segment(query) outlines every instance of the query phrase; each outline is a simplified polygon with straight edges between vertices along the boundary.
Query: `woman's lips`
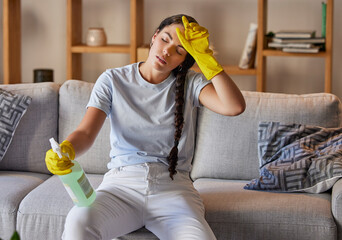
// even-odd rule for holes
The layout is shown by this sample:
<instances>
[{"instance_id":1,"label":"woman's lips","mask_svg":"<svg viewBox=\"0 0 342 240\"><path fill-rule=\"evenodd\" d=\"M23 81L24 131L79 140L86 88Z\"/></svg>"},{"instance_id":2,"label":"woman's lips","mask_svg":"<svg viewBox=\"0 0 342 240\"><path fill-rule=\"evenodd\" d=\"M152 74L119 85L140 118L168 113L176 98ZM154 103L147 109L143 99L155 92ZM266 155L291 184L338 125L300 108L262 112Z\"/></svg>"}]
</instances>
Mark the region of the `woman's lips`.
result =
<instances>
[{"instance_id":1,"label":"woman's lips","mask_svg":"<svg viewBox=\"0 0 342 240\"><path fill-rule=\"evenodd\" d=\"M162 64L166 64L166 61L162 58L158 56L155 57L159 60L157 61L161 62Z\"/></svg>"}]
</instances>

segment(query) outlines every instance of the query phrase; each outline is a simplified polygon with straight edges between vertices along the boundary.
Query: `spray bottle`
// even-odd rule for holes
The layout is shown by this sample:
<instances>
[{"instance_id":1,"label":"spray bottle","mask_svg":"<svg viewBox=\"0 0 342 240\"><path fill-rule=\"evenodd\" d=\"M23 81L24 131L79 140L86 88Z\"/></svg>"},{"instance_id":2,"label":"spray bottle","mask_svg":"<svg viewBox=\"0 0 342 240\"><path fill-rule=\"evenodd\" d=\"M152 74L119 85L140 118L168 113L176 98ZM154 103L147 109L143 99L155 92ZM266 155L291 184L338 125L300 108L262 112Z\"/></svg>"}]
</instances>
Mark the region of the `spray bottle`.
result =
<instances>
[{"instance_id":1,"label":"spray bottle","mask_svg":"<svg viewBox=\"0 0 342 240\"><path fill-rule=\"evenodd\" d=\"M77 161L73 160L74 165L75 166L71 167L72 172L68 174L63 175L59 175L59 177L63 183L63 184L72 200L77 206L82 207L90 206L96 198L96 193L91 185L88 180L81 166ZM62 153L59 144L51 137L50 141L52 149L61 159L63 155L69 157L68 154Z\"/></svg>"}]
</instances>

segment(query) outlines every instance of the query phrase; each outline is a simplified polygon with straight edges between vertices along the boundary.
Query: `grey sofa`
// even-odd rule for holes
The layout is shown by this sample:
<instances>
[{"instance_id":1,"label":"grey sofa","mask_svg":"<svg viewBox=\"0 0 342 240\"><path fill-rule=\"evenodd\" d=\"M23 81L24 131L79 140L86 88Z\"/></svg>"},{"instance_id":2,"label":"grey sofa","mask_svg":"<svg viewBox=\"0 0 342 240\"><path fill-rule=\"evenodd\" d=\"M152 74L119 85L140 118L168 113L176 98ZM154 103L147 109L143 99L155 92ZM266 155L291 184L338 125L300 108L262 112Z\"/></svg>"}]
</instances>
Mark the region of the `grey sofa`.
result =
<instances>
[{"instance_id":1,"label":"grey sofa","mask_svg":"<svg viewBox=\"0 0 342 240\"><path fill-rule=\"evenodd\" d=\"M202 196L206 210L206 218L218 239L224 240L235 239L301 239L342 239L342 180L336 182L332 189L320 194L296 193L275 193L242 189L250 179L258 177L257 130L259 121L276 121L316 125L326 127L337 127L342 125L341 104L337 97L331 94L315 94L299 95L264 93L244 91L247 104L247 109L241 116L227 117L216 114L204 108L198 110L196 148L191 175L195 186ZM13 92L32 96L32 102L17 128L12 142L4 158L0 163L0 238L8 240L16 228L23 240L49 240L60 239L66 215L73 205L57 176L51 176L47 170L44 161L45 153L49 148L49 138L53 137L61 141L77 126L83 115L93 84L74 80L70 80L61 85L50 83L3 85L0 87ZM106 169L109 150L109 125L107 121L90 152L78 158L94 187L98 186ZM144 228L118 239L158 239Z\"/></svg>"}]
</instances>

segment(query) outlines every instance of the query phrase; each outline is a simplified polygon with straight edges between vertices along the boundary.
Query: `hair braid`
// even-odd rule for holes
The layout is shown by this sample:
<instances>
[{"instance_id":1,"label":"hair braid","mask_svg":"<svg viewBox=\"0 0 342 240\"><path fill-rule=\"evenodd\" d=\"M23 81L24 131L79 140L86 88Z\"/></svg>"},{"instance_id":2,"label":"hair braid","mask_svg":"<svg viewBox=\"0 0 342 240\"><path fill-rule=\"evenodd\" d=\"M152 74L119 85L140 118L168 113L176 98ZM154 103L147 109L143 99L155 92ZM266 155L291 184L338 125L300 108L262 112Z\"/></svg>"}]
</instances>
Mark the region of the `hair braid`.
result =
<instances>
[{"instance_id":1,"label":"hair braid","mask_svg":"<svg viewBox=\"0 0 342 240\"><path fill-rule=\"evenodd\" d=\"M176 169L178 158L178 146L181 136L184 123L183 111L184 101L184 89L185 77L187 72L187 68L185 71L183 70L179 72L178 73L176 77L175 98L175 115L174 122L175 126L174 141L174 145L170 152L168 157L167 159L169 163L169 168L170 178L173 179L173 175L177 173Z\"/></svg>"}]
</instances>

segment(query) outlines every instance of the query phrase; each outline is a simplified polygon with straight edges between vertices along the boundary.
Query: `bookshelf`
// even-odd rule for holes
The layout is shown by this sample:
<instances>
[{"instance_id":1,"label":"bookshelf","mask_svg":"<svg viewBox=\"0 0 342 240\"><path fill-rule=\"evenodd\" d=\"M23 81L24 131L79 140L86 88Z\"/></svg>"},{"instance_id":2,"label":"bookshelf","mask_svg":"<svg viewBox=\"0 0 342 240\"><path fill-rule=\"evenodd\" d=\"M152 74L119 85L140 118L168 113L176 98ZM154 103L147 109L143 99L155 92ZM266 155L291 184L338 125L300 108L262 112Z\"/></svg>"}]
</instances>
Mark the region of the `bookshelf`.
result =
<instances>
[{"instance_id":1,"label":"bookshelf","mask_svg":"<svg viewBox=\"0 0 342 240\"><path fill-rule=\"evenodd\" d=\"M82 42L82 0L67 0L67 79L82 79L82 53L125 53L130 54L130 62L135 62L137 58L137 48L142 45L143 41L143 0L130 0L130 44L108 44L105 46L96 47L88 46Z\"/></svg>"},{"instance_id":2,"label":"bookshelf","mask_svg":"<svg viewBox=\"0 0 342 240\"><path fill-rule=\"evenodd\" d=\"M21 83L21 4L20 0L3 0L3 84L17 83Z\"/></svg>"},{"instance_id":3,"label":"bookshelf","mask_svg":"<svg viewBox=\"0 0 342 240\"><path fill-rule=\"evenodd\" d=\"M82 79L82 71L81 54L86 53L125 53L130 54L130 62L132 63L138 61L137 49L141 47L146 48L146 44L143 44L143 28L144 0L130 0L130 30L131 28L130 37L130 44L124 45L120 45L110 44L106 46L98 47L89 47L82 43L82 38L81 40L82 33L80 27L82 22L82 18L81 14L82 10L82 0L68 0L67 11L67 33L67 79ZM238 68L238 66L228 66L224 66L225 71L232 75L256 75L256 69L251 69L243 70Z\"/></svg>"},{"instance_id":4,"label":"bookshelf","mask_svg":"<svg viewBox=\"0 0 342 240\"><path fill-rule=\"evenodd\" d=\"M68 57L67 64L67 75L68 79L76 78L77 79L82 79L81 72L81 61L80 57L82 53L126 53L130 54L130 59L131 63L136 62L138 58L137 53L138 48L147 47L143 43L143 24L144 4L143 0L130 0L130 19L131 23L130 44L126 45L110 45L103 47L88 47L81 43L81 30L79 26L82 21L81 10L82 12L82 0L68 0L68 14L67 18L68 26L68 48L67 53ZM267 58L272 56L285 57L289 56L294 57L319 57L325 59L325 92L331 92L332 58L332 28L333 6L333 0L327 0L326 42L326 51L315 54L301 53L287 53L267 48L266 36L267 30L267 20L268 0L258 0L258 21L257 46L256 67L251 69L241 69L236 65L223 65L224 70L230 75L243 75L256 76L256 90L261 92L266 91L266 86ZM71 30L74 26L78 26L76 31ZM198 67L194 67L194 70L199 71Z\"/></svg>"},{"instance_id":5,"label":"bookshelf","mask_svg":"<svg viewBox=\"0 0 342 240\"><path fill-rule=\"evenodd\" d=\"M288 53L273 49L268 49L266 40L265 35L267 32L267 12L268 0L258 0L258 26L261 26L258 28L257 51L258 54L257 59L258 68L257 66L257 91L266 91L266 71L267 57L315 57L324 58L325 64L324 91L328 93L332 92L332 52L333 18L333 0L327 0L326 15L326 30L325 51L317 53L309 54L311 53ZM318 4L320 1L313 1Z\"/></svg>"},{"instance_id":6,"label":"bookshelf","mask_svg":"<svg viewBox=\"0 0 342 240\"><path fill-rule=\"evenodd\" d=\"M105 46L97 47L88 46L82 42L82 0L66 0L67 6L67 79L82 79L82 54L90 53L94 54L105 53L125 53L130 55L130 63L136 62L138 58L137 53L139 48L146 46L143 42L144 10L144 0L130 0L130 11L129 15L130 25L130 42L126 44L109 44ZM325 62L325 67L324 92L331 92L332 64L333 5L333 0L327 0L326 27L326 50L315 54L293 53L287 53L267 48L267 44L265 35L267 32L267 20L268 0L258 0L257 13L258 17L257 21L258 25L257 44L256 68L242 70L238 66L222 65L226 72L231 75L251 75L256 77L256 91L266 91L266 85L267 57L315 57L324 58ZM21 33L20 26L20 0L3 0L3 19L4 51L3 55L4 63L4 84L21 83L21 46L20 37ZM319 1L314 2L319 4Z\"/></svg>"}]
</instances>

